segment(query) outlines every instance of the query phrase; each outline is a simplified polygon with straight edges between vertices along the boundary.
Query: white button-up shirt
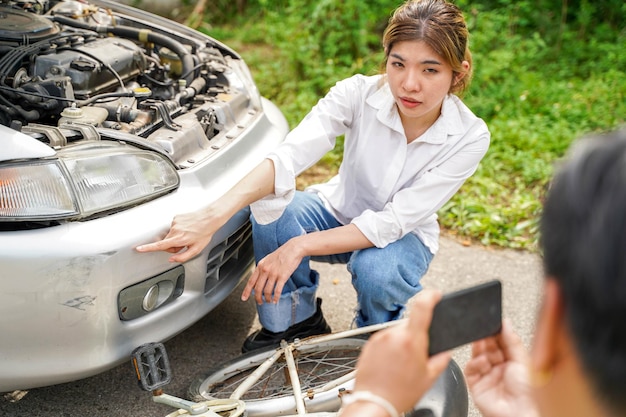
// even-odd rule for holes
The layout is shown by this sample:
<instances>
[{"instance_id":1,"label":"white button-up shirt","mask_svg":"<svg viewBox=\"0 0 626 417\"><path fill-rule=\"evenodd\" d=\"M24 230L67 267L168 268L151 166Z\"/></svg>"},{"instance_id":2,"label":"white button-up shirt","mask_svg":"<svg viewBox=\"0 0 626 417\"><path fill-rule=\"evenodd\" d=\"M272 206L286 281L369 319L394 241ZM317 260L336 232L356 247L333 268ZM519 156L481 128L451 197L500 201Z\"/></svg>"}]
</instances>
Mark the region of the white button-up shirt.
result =
<instances>
[{"instance_id":1,"label":"white button-up shirt","mask_svg":"<svg viewBox=\"0 0 626 417\"><path fill-rule=\"evenodd\" d=\"M343 158L338 174L325 183L308 187L307 191L318 193L327 207L342 224L354 223L376 247L384 247L410 233L415 233L434 255L438 249L439 227L436 213L474 172L489 146L490 134L485 123L471 112L457 96L449 95L444 99L440 117L425 133L408 144L395 102L388 85L380 75L371 76L356 75L337 83L275 150L268 155L275 167L275 193L252 204L251 209L256 220L266 224L278 219L295 193L295 177L318 161L324 154L333 149L338 136L345 135Z\"/></svg>"}]
</instances>

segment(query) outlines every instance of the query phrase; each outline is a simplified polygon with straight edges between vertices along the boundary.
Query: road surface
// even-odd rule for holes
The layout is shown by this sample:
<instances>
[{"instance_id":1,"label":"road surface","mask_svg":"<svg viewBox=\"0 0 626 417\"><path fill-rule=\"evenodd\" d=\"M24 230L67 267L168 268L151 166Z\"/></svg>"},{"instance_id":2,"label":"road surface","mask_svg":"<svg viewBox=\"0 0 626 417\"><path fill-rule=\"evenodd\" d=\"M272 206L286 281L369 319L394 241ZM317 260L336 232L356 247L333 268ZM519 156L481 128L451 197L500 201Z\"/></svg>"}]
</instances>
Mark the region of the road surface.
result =
<instances>
[{"instance_id":1,"label":"road surface","mask_svg":"<svg viewBox=\"0 0 626 417\"><path fill-rule=\"evenodd\" d=\"M503 314L510 318L526 344L530 344L535 314L539 301L542 280L540 258L535 254L517 251L493 249L480 246L464 246L444 236L441 240L441 248L423 281L424 287L435 288L448 292L493 279L500 279L503 284ZM139 390L130 361L105 373L83 380L29 391L21 400L14 402L0 397L0 416L83 417L161 417L175 410L152 402L150 394ZM174 338L165 343L173 371L173 382L164 390L169 394L186 397L187 388L195 376L207 371L212 367L239 354L241 345L247 334L258 328L253 301L240 302L240 287L225 302L199 322ZM350 276L343 265L314 264L321 274L320 295L323 299L323 311L333 330L345 330L351 325L355 304L355 294L350 282ZM454 358L463 367L469 356L469 347L462 347L454 351ZM480 413L470 404L470 417L479 417Z\"/></svg>"}]
</instances>

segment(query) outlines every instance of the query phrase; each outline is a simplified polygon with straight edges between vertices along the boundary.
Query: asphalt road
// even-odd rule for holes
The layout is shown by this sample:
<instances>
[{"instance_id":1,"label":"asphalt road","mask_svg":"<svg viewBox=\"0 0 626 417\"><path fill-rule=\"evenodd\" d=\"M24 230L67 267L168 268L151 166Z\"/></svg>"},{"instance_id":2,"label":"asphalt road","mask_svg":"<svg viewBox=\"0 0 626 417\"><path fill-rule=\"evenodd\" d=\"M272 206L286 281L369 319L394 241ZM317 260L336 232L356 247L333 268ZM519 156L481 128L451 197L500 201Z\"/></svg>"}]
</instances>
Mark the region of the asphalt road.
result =
<instances>
[{"instance_id":1,"label":"asphalt road","mask_svg":"<svg viewBox=\"0 0 626 417\"><path fill-rule=\"evenodd\" d=\"M500 279L503 284L503 313L510 318L526 344L530 345L534 319L541 289L541 266L539 256L530 253L473 246L466 247L448 238L442 238L440 251L423 280L424 287L435 288L448 292L493 279ZM91 417L162 417L175 410L166 406L153 403L150 394L139 390L130 361L100 375L75 382L31 390L20 401L12 402L5 397L0 399L0 416ZM244 338L259 326L252 301L244 303L239 300L240 287L220 306L192 327L165 343L173 371L173 382L164 389L169 394L184 397L192 380L216 365L237 356ZM349 329L355 305L355 294L344 266L337 265L315 264L322 278L319 294L323 299L323 311L333 330ZM454 359L463 367L469 356L469 347L461 347L454 352ZM479 417L478 413L471 404L470 417Z\"/></svg>"}]
</instances>

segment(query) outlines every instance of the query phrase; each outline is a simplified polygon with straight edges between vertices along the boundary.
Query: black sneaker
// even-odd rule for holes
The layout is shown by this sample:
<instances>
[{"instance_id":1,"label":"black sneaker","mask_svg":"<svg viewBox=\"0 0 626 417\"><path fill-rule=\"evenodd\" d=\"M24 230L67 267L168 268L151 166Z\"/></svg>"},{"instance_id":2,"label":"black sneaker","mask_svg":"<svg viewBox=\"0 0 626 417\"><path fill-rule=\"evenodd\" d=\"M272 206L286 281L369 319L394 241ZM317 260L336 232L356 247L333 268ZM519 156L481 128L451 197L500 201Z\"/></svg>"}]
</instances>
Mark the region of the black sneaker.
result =
<instances>
[{"instance_id":1,"label":"black sneaker","mask_svg":"<svg viewBox=\"0 0 626 417\"><path fill-rule=\"evenodd\" d=\"M321 308L321 298L317 298L317 305L316 312L309 318L293 325L283 332L272 332L263 328L257 331L246 338L242 347L242 353L262 348L279 347L282 340L286 340L287 342L291 342L297 338L303 339L310 336L331 333L331 329L324 318Z\"/></svg>"}]
</instances>

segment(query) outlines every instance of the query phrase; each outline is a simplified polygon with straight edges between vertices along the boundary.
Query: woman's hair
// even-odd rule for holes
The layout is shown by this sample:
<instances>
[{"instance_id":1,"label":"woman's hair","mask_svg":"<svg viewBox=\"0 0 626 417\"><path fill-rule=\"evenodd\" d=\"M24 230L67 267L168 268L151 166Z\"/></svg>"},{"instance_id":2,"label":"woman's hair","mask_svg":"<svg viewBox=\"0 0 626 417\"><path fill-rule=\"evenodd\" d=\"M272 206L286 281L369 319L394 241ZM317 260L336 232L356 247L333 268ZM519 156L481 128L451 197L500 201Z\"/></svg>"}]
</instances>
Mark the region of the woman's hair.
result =
<instances>
[{"instance_id":1,"label":"woman's hair","mask_svg":"<svg viewBox=\"0 0 626 417\"><path fill-rule=\"evenodd\" d=\"M461 10L455 5L444 0L409 0L393 12L383 36L383 44L385 55L383 67L385 67L391 50L396 43L404 41L423 41L446 61L452 68L454 75L465 72L462 66L462 61L467 61L470 65L469 69L461 80L451 86L449 93L462 94L468 87L471 79L472 71L472 59L468 44L469 33Z\"/></svg>"}]
</instances>

